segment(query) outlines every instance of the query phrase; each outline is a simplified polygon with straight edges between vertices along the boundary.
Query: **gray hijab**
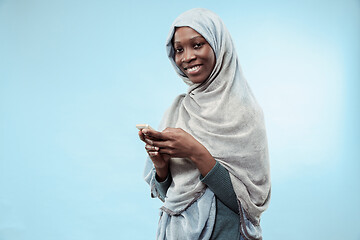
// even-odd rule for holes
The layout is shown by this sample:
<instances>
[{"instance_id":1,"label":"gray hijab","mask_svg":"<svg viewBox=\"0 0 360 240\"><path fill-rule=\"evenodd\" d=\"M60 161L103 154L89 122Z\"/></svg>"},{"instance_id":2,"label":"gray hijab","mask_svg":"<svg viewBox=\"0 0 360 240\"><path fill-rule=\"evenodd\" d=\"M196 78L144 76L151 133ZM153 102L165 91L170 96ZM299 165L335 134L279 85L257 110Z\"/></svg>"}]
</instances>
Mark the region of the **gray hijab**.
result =
<instances>
[{"instance_id":1,"label":"gray hijab","mask_svg":"<svg viewBox=\"0 0 360 240\"><path fill-rule=\"evenodd\" d=\"M222 20L215 14L209 10L196 8L182 14L176 19L171 27L167 40L167 54L177 73L189 87L187 94L179 95L165 114L162 121L161 130L167 127L180 127L189 133L208 149L212 156L229 171L233 187L238 199L240 211L244 210L245 217L255 226L259 225L261 213L268 207L270 196L270 174L267 143L263 114L243 75L231 37ZM205 38L214 51L216 58L216 64L208 79L204 82L199 84L193 84L177 66L174 61L174 49L172 45L172 40L176 27L189 26ZM176 215L185 210L201 196L207 187L199 180L200 172L190 160L186 159L172 158L170 162L170 169L173 180L172 184L168 190L163 209L169 213Z\"/></svg>"},{"instance_id":2,"label":"gray hijab","mask_svg":"<svg viewBox=\"0 0 360 240\"><path fill-rule=\"evenodd\" d=\"M167 39L166 49L169 58L179 76L189 85L188 94L179 96L164 117L163 121L164 127L182 127L206 147L213 157L229 171L232 183L239 202L245 211L247 216L255 225L259 225L260 215L268 206L270 198L270 169L264 120L262 111L250 89L241 69L232 39L222 20L214 13L206 9L195 8L183 13L174 21ZM201 84L193 84L177 66L174 61L174 51L172 40L176 27L189 26L202 35L213 49L216 57L216 64L209 78ZM198 181L194 181L193 186L199 185Z\"/></svg>"}]
</instances>

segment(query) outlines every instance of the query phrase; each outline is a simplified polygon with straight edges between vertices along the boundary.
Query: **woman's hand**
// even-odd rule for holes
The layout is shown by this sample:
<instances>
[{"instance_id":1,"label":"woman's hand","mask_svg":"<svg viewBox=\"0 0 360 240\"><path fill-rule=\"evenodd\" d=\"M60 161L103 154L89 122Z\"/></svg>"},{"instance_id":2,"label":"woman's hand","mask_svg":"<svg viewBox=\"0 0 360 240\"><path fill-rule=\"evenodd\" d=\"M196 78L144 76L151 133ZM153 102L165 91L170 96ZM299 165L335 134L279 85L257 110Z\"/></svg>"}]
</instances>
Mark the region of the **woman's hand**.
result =
<instances>
[{"instance_id":1,"label":"woman's hand","mask_svg":"<svg viewBox=\"0 0 360 240\"><path fill-rule=\"evenodd\" d=\"M192 136L190 134L179 128L167 128L162 132L158 132L153 130L147 129L143 129L142 132L145 136L144 141L155 149L162 155L166 154L171 157L183 158L187 158L193 161L204 177L212 168L216 162L215 160L203 145L199 142Z\"/></svg>"},{"instance_id":2,"label":"woman's hand","mask_svg":"<svg viewBox=\"0 0 360 240\"><path fill-rule=\"evenodd\" d=\"M183 130L179 128L166 128L163 132L159 132L147 129L142 130L145 134L145 142L152 146L158 148L159 152L163 154L167 154L172 157L187 158L191 159L192 155L194 154L194 150L199 147L200 143L189 134Z\"/></svg>"},{"instance_id":3,"label":"woman's hand","mask_svg":"<svg viewBox=\"0 0 360 240\"><path fill-rule=\"evenodd\" d=\"M165 154L161 154L158 152L159 148L151 145L146 142L148 142L143 132L140 130L138 134L141 140L146 143L145 148L148 154L154 165L157 175L157 180L161 182L165 180L168 174L169 170L169 162L170 156L169 156Z\"/></svg>"}]
</instances>

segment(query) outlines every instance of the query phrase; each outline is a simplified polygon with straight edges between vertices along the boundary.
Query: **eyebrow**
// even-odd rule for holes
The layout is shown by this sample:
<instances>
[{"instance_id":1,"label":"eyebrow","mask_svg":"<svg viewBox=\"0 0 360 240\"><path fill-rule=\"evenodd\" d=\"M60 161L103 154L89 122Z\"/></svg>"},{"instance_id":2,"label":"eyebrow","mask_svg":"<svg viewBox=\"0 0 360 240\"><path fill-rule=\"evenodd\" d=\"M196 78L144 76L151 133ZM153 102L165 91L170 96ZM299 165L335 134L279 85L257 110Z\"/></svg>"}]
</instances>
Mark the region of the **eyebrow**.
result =
<instances>
[{"instance_id":1,"label":"eyebrow","mask_svg":"<svg viewBox=\"0 0 360 240\"><path fill-rule=\"evenodd\" d=\"M203 38L203 36L199 35L195 35L197 36L193 36L193 37L189 39L192 40L193 40L197 38ZM178 41L174 41L174 45L176 43L181 43Z\"/></svg>"}]
</instances>

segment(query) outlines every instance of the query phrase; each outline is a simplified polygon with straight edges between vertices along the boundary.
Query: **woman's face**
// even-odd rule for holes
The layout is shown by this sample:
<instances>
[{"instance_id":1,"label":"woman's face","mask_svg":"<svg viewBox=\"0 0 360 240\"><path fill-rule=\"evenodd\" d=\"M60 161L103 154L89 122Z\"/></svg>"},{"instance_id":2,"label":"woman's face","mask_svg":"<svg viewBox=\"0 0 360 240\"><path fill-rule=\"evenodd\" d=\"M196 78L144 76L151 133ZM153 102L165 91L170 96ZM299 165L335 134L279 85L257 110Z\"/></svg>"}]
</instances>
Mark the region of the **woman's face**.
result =
<instances>
[{"instance_id":1,"label":"woman's face","mask_svg":"<svg viewBox=\"0 0 360 240\"><path fill-rule=\"evenodd\" d=\"M188 78L194 83L201 83L207 79L210 75L215 65L216 60L214 52L209 43L205 39L204 37L190 27L179 27L181 28L176 28L173 39L173 46L175 50L175 63Z\"/></svg>"}]
</instances>

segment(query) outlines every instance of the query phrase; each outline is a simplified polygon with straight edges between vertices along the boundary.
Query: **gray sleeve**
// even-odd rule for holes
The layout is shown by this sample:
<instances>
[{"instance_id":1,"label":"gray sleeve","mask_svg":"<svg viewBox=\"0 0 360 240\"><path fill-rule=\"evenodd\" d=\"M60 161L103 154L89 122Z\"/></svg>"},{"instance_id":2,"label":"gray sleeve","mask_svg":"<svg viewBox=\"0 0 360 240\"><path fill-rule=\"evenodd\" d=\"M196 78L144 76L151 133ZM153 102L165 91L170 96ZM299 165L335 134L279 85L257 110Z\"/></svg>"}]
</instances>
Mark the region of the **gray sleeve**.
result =
<instances>
[{"instance_id":1,"label":"gray sleeve","mask_svg":"<svg viewBox=\"0 0 360 240\"><path fill-rule=\"evenodd\" d=\"M171 174L169 173L167 177L163 182L159 182L157 181L157 177L155 177L155 187L159 195L159 198L163 201L164 201L166 194L166 193L168 189L171 184L172 180Z\"/></svg>"},{"instance_id":2,"label":"gray sleeve","mask_svg":"<svg viewBox=\"0 0 360 240\"><path fill-rule=\"evenodd\" d=\"M229 173L220 163L216 162L215 166L210 171L205 177L200 176L200 180L210 188L221 202L233 211L239 215L239 207L237 202L237 198L232 185Z\"/></svg>"}]
</instances>

